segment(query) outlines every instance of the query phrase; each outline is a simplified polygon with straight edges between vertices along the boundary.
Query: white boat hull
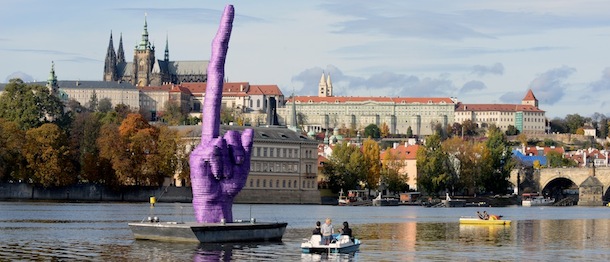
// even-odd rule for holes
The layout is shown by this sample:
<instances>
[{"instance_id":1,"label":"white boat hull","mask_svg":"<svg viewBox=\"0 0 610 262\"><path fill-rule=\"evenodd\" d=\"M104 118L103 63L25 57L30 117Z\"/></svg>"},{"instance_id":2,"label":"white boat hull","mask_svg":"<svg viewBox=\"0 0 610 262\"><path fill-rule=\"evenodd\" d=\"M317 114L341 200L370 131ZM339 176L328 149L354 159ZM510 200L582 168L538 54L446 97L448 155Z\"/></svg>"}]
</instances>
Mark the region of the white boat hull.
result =
<instances>
[{"instance_id":1,"label":"white boat hull","mask_svg":"<svg viewBox=\"0 0 610 262\"><path fill-rule=\"evenodd\" d=\"M322 237L319 235L312 235L310 238L301 244L301 248L303 253L347 253L354 252L359 250L360 242L358 239L350 240L349 236L343 235L334 237L335 240L331 243L327 245L322 244Z\"/></svg>"}]
</instances>

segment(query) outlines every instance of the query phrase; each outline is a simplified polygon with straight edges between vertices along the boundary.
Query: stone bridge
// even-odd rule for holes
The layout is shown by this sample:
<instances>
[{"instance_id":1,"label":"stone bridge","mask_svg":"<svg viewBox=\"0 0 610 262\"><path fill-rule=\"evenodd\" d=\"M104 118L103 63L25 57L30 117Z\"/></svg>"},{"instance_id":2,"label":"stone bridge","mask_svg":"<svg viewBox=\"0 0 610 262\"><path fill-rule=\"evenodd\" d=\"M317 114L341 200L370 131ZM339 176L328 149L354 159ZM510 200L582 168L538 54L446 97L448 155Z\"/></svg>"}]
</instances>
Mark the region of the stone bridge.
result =
<instances>
[{"instance_id":1,"label":"stone bridge","mask_svg":"<svg viewBox=\"0 0 610 262\"><path fill-rule=\"evenodd\" d=\"M610 195L610 167L596 167L594 168L588 167L582 168L546 168L536 171L531 177L535 188L542 192L550 184L559 180L569 180L578 187L581 199L583 196L583 192L592 193L580 187L588 178L592 176L601 183L602 188L600 194L595 193L592 197L599 200L601 204L602 199L608 202ZM516 169L511 172L509 180L513 185L517 185L517 178L520 173L522 174L520 180L523 185L524 177L523 173ZM581 204L579 199L579 205Z\"/></svg>"}]
</instances>

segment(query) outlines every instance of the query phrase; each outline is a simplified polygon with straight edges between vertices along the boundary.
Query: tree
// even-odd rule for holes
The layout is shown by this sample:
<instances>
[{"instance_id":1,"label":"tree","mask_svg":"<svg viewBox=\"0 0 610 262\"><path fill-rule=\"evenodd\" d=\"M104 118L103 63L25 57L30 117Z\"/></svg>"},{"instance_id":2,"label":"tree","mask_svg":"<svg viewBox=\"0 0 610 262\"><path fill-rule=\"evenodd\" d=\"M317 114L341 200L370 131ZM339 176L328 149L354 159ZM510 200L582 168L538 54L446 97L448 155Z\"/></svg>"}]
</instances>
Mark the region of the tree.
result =
<instances>
[{"instance_id":1,"label":"tree","mask_svg":"<svg viewBox=\"0 0 610 262\"><path fill-rule=\"evenodd\" d=\"M385 123L387 122L383 122L380 129L380 135L382 138L386 138L389 137L390 133L389 126Z\"/></svg>"},{"instance_id":2,"label":"tree","mask_svg":"<svg viewBox=\"0 0 610 262\"><path fill-rule=\"evenodd\" d=\"M405 156L394 152L394 148L388 147L383 154L381 172L380 171L381 180L387 185L387 189L391 192L402 192L406 191L410 188L407 183L409 178L408 174L402 173L402 169L405 165Z\"/></svg>"},{"instance_id":3,"label":"tree","mask_svg":"<svg viewBox=\"0 0 610 262\"><path fill-rule=\"evenodd\" d=\"M556 151L551 151L546 154L547 162L548 166L552 168L562 167L563 165L563 155L560 153Z\"/></svg>"},{"instance_id":4,"label":"tree","mask_svg":"<svg viewBox=\"0 0 610 262\"><path fill-rule=\"evenodd\" d=\"M31 129L26 132L26 144L24 150L24 154L29 166L33 173L32 179L34 183L39 183L46 187L53 186L63 186L71 184L76 181L76 175L74 175L74 168L69 157L69 147L67 144L67 138L57 125L48 123L36 128Z\"/></svg>"},{"instance_id":5,"label":"tree","mask_svg":"<svg viewBox=\"0 0 610 262\"><path fill-rule=\"evenodd\" d=\"M565 121L568 128L568 132L574 134L576 133L578 129L583 127L586 122L590 121L590 119L586 118L583 117L578 114L569 114L565 117Z\"/></svg>"},{"instance_id":6,"label":"tree","mask_svg":"<svg viewBox=\"0 0 610 262\"><path fill-rule=\"evenodd\" d=\"M601 138L605 138L608 137L609 130L608 125L608 120L605 116L600 120L599 125L599 130L600 136Z\"/></svg>"},{"instance_id":7,"label":"tree","mask_svg":"<svg viewBox=\"0 0 610 262\"><path fill-rule=\"evenodd\" d=\"M5 86L5 90L0 97L0 118L16 122L23 131L31 128L38 127L45 123L58 122L62 120L64 111L62 102L56 97L50 94L46 87L38 85L29 85L18 79L13 79Z\"/></svg>"},{"instance_id":8,"label":"tree","mask_svg":"<svg viewBox=\"0 0 610 262\"><path fill-rule=\"evenodd\" d=\"M417 160L418 180L418 188L422 188L427 194L438 196L440 192L447 189L450 181L451 175L450 164L448 155L441 149L441 137L437 134L427 137L425 144L419 148L416 156Z\"/></svg>"},{"instance_id":9,"label":"tree","mask_svg":"<svg viewBox=\"0 0 610 262\"><path fill-rule=\"evenodd\" d=\"M470 120L464 120L462 124L463 132L464 136L474 136L478 135L477 128L477 124Z\"/></svg>"},{"instance_id":10,"label":"tree","mask_svg":"<svg viewBox=\"0 0 610 262\"><path fill-rule=\"evenodd\" d=\"M510 125L507 127L507 131L505 133L506 135L511 136L515 135L519 135L520 132L519 131L514 125Z\"/></svg>"},{"instance_id":11,"label":"tree","mask_svg":"<svg viewBox=\"0 0 610 262\"><path fill-rule=\"evenodd\" d=\"M27 163L21 152L25 142L25 132L18 127L17 123L0 118L0 181L6 181L10 179L21 179L25 180L27 174L30 173L26 171Z\"/></svg>"},{"instance_id":12,"label":"tree","mask_svg":"<svg viewBox=\"0 0 610 262\"><path fill-rule=\"evenodd\" d=\"M513 162L511 150L507 143L505 135L496 128L490 128L488 132L488 138L485 144L485 149L483 152L483 157L482 170L480 178L480 183L476 183L484 187L482 189L488 192L504 193L509 185L508 179L510 175L510 172L515 164Z\"/></svg>"},{"instance_id":13,"label":"tree","mask_svg":"<svg viewBox=\"0 0 610 262\"><path fill-rule=\"evenodd\" d=\"M112 110L112 103L110 98L102 98L103 99L100 99L97 107L97 111L105 113L108 112Z\"/></svg>"},{"instance_id":14,"label":"tree","mask_svg":"<svg viewBox=\"0 0 610 262\"><path fill-rule=\"evenodd\" d=\"M411 126L408 126L406 133L406 136L409 138L413 137L413 132Z\"/></svg>"},{"instance_id":15,"label":"tree","mask_svg":"<svg viewBox=\"0 0 610 262\"><path fill-rule=\"evenodd\" d=\"M344 142L336 144L330 157L328 162L324 164L322 172L328 176L329 180L329 186L334 193L338 192L341 190L345 191L357 188L363 179L364 170L363 161L363 156L359 148Z\"/></svg>"},{"instance_id":16,"label":"tree","mask_svg":"<svg viewBox=\"0 0 610 262\"><path fill-rule=\"evenodd\" d=\"M381 167L380 156L380 151L378 143L371 139L369 137L363 141L362 150L363 158L364 162L363 164L365 172L365 187L369 189L369 192L371 189L375 189L379 186L380 172Z\"/></svg>"},{"instance_id":17,"label":"tree","mask_svg":"<svg viewBox=\"0 0 610 262\"><path fill-rule=\"evenodd\" d=\"M550 132L553 133L569 133L569 129L565 120L557 117L553 119L552 119L549 124L550 124Z\"/></svg>"},{"instance_id":18,"label":"tree","mask_svg":"<svg viewBox=\"0 0 610 262\"><path fill-rule=\"evenodd\" d=\"M95 91L94 89L87 106L90 111L96 111L98 110L98 106L99 102Z\"/></svg>"},{"instance_id":19,"label":"tree","mask_svg":"<svg viewBox=\"0 0 610 262\"><path fill-rule=\"evenodd\" d=\"M477 143L470 141L465 141L459 138L456 137L443 141L442 146L443 150L450 155L450 159L453 158L454 160L453 164L455 172L452 183L454 191L466 191L463 193L472 194L476 193L477 186L477 182L480 176L481 171L480 166L482 162L481 156L483 147L481 143Z\"/></svg>"},{"instance_id":20,"label":"tree","mask_svg":"<svg viewBox=\"0 0 610 262\"><path fill-rule=\"evenodd\" d=\"M381 132L378 126L374 124L370 124L364 128L364 137L380 138Z\"/></svg>"},{"instance_id":21,"label":"tree","mask_svg":"<svg viewBox=\"0 0 610 262\"><path fill-rule=\"evenodd\" d=\"M166 101L164 105L164 109L163 113L162 118L168 125L179 125L185 122L187 116L187 112L183 112L182 108L176 103L175 103L171 101Z\"/></svg>"}]
</instances>

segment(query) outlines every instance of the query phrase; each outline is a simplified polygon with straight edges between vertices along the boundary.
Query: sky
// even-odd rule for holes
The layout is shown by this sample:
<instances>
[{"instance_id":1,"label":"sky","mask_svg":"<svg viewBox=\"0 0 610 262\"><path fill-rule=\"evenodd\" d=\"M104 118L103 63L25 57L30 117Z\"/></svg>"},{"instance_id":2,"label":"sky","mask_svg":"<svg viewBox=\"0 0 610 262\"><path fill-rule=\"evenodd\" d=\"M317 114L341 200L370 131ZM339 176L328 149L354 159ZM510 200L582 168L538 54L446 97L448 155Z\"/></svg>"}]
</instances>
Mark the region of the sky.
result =
<instances>
[{"instance_id":1,"label":"sky","mask_svg":"<svg viewBox=\"0 0 610 262\"><path fill-rule=\"evenodd\" d=\"M248 82L254 85L277 84L285 95L316 95L322 72L331 74L335 96L452 97L463 103L518 103L531 88L548 118L564 117L568 114L592 115L598 113L610 116L610 41L610 0L527 0L493 1L489 0L359 1L310 0L306 1L215 1L115 0L93 1L61 0L3 0L0 5L4 11L0 17L0 83L17 76L27 81L46 81L53 61L58 80L102 80L105 57L111 32L114 38L115 50L122 34L126 59L132 61L134 45L141 39L145 15L148 25L149 38L155 44L157 57L162 58L167 36L171 61L209 60L211 43L225 5L233 3L236 13L226 65L226 76L230 82Z\"/></svg>"}]
</instances>

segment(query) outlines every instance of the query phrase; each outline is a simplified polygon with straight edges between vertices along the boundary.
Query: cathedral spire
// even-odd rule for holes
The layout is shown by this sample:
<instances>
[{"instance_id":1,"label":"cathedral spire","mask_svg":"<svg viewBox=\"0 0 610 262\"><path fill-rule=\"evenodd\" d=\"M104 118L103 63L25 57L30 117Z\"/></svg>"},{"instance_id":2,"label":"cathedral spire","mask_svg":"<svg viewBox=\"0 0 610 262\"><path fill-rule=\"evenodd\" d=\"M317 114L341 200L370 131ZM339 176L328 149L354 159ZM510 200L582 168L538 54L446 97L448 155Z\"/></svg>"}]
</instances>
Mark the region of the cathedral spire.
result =
<instances>
[{"instance_id":1,"label":"cathedral spire","mask_svg":"<svg viewBox=\"0 0 610 262\"><path fill-rule=\"evenodd\" d=\"M120 35L120 39L118 48L116 56L117 56L117 63L124 63L125 61L125 57L124 53L122 37L122 32Z\"/></svg>"},{"instance_id":2,"label":"cathedral spire","mask_svg":"<svg viewBox=\"0 0 610 262\"><path fill-rule=\"evenodd\" d=\"M166 33L166 45L165 49L164 58L165 61L169 61L169 52L168 41L168 37Z\"/></svg>"},{"instance_id":3,"label":"cathedral spire","mask_svg":"<svg viewBox=\"0 0 610 262\"><path fill-rule=\"evenodd\" d=\"M113 39L112 32L111 30L109 43L105 60L104 69L104 73L103 80L106 81L115 81L116 75L115 73L116 71L117 56L116 55L113 43Z\"/></svg>"},{"instance_id":4,"label":"cathedral spire","mask_svg":"<svg viewBox=\"0 0 610 262\"><path fill-rule=\"evenodd\" d=\"M138 46L137 45L137 50L143 50L150 49L149 34L148 36L147 25L147 16L145 12L145 19L143 32L142 34L142 38Z\"/></svg>"}]
</instances>

